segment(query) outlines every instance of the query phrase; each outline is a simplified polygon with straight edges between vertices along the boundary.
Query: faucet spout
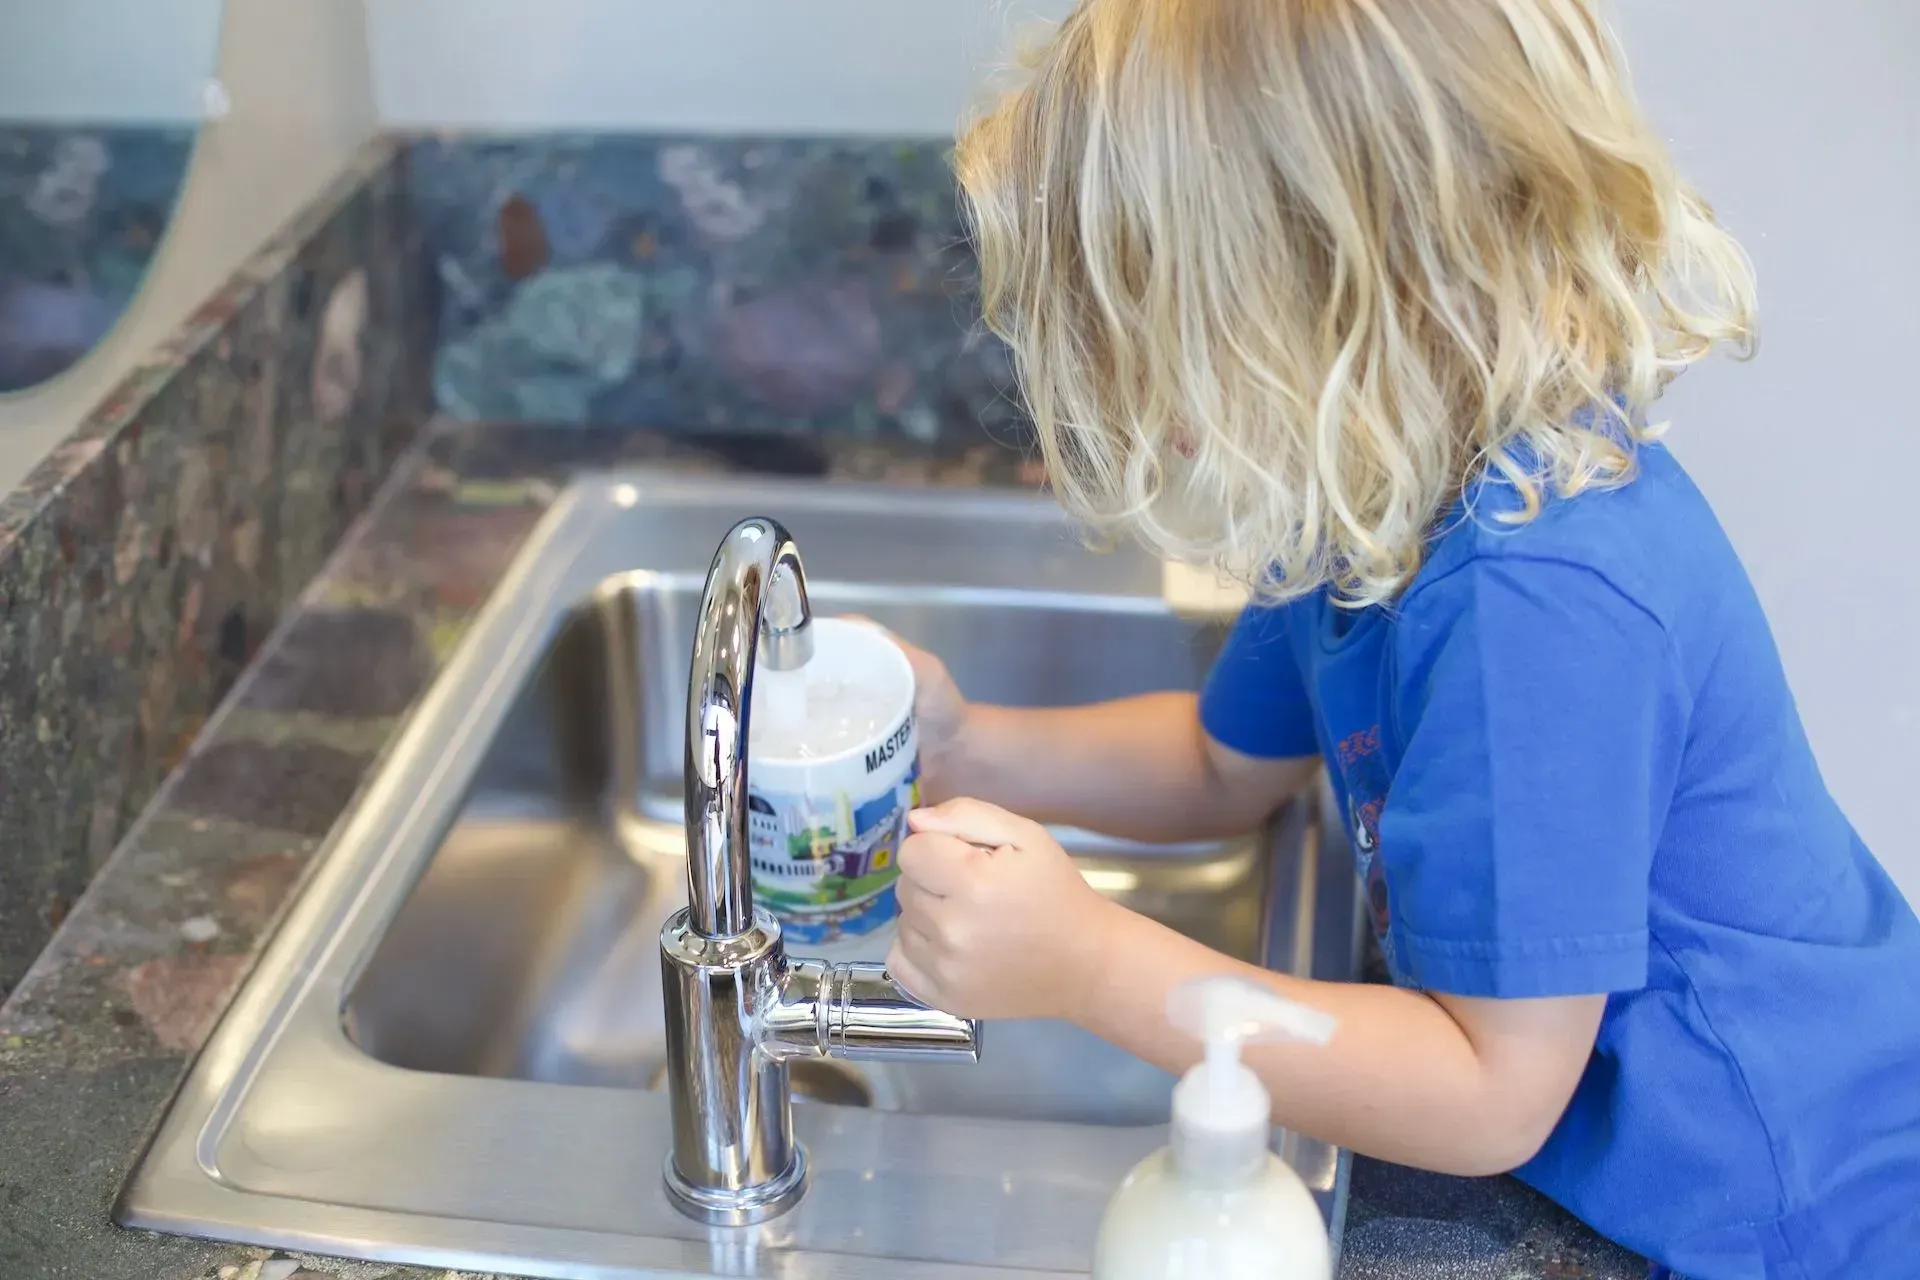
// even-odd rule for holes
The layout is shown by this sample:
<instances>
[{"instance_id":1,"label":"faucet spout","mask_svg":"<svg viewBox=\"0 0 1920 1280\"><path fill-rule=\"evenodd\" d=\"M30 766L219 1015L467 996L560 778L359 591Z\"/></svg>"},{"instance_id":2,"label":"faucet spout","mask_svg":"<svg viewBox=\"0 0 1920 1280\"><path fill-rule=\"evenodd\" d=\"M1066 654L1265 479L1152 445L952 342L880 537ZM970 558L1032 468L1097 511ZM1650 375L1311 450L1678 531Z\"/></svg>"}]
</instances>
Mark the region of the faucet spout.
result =
<instances>
[{"instance_id":1,"label":"faucet spout","mask_svg":"<svg viewBox=\"0 0 1920 1280\"><path fill-rule=\"evenodd\" d=\"M693 929L706 938L732 938L744 934L753 924L746 804L746 761L753 675L757 658L778 670L795 670L811 657L813 635L804 568L791 535L775 520L758 518L741 521L722 542L711 565L696 627L687 720L685 813L688 838L689 908Z\"/></svg>"},{"instance_id":2,"label":"faucet spout","mask_svg":"<svg viewBox=\"0 0 1920 1280\"><path fill-rule=\"evenodd\" d=\"M712 562L697 619L687 713L686 772L688 906L669 919L661 934L668 1092L674 1140L664 1173L669 1198L686 1213L710 1224L746 1225L770 1218L797 1203L806 1185L806 1155L793 1136L789 1063L795 1057L978 1059L979 1024L926 1007L898 986L880 965L788 960L777 919L754 905L749 861L747 748L753 677L758 661L786 671L808 662L814 644L805 572L793 538L774 520L754 517L733 527Z\"/></svg>"}]
</instances>

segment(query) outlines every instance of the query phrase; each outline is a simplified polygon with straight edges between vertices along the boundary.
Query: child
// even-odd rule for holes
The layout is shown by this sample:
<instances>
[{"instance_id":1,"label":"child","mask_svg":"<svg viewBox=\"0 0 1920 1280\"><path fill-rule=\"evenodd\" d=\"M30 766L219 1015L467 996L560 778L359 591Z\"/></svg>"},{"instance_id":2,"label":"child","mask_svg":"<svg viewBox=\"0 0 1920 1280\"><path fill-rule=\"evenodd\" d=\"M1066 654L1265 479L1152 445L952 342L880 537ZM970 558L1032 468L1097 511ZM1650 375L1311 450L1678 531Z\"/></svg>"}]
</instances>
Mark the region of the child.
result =
<instances>
[{"instance_id":1,"label":"child","mask_svg":"<svg viewBox=\"0 0 1920 1280\"><path fill-rule=\"evenodd\" d=\"M1223 567L1259 590L1202 692L1043 712L966 705L934 657L919 653L923 763L941 806L917 813L903 853L896 974L925 999L970 1016L1066 1018L1173 1072L1197 1056L1162 1014L1173 984L1245 967L1108 902L1089 888L1041 822L1164 841L1252 827L1327 765L1347 816L1393 987L1260 979L1339 1018L1332 1046L1253 1051L1282 1124L1375 1157L1468 1176L1512 1171L1607 1234L1693 1280L1888 1280L1920 1274L1920 924L1822 785L1756 596L1710 510L1644 416L1667 380L1720 345L1751 342L1751 278L1741 251L1679 177L1632 98L1594 0L1084 0L958 149L991 323L1013 348L1058 498L1096 530L1131 534L1166 556Z\"/></svg>"}]
</instances>

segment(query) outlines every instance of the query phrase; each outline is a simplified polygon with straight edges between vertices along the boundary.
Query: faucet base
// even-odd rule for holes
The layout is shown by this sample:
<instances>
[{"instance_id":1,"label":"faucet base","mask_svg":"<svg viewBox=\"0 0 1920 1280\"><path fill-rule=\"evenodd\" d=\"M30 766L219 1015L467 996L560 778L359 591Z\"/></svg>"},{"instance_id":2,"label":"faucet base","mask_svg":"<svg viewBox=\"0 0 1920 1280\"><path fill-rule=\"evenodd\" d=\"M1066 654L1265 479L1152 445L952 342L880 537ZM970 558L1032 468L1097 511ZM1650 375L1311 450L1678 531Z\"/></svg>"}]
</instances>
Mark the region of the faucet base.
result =
<instances>
[{"instance_id":1,"label":"faucet base","mask_svg":"<svg viewBox=\"0 0 1920 1280\"><path fill-rule=\"evenodd\" d=\"M665 1162L664 1183L668 1198L679 1211L706 1225L744 1227L765 1222L791 1209L804 1195L809 1177L805 1149L796 1143L792 1148L792 1160L786 1172L769 1181L738 1190L730 1190L695 1185L681 1176L670 1153Z\"/></svg>"},{"instance_id":2,"label":"faucet base","mask_svg":"<svg viewBox=\"0 0 1920 1280\"><path fill-rule=\"evenodd\" d=\"M762 1047L761 1025L779 1001L787 966L777 921L766 911L755 911L751 928L735 937L713 938L698 934L684 908L669 919L661 934L667 1085L674 1139L665 1170L669 1199L696 1219L719 1224L758 1222L790 1206L805 1187L805 1161L792 1137L789 1072L784 1057Z\"/></svg>"}]
</instances>

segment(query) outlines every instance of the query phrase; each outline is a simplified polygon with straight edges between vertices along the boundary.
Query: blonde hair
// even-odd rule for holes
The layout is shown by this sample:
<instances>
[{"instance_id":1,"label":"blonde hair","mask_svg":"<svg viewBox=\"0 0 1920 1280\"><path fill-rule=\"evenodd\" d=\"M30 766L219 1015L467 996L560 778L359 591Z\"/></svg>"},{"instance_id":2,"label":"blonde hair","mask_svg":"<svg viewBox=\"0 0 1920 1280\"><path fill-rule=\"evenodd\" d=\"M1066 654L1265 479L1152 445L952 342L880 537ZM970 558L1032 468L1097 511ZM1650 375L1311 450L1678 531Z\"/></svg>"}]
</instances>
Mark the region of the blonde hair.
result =
<instances>
[{"instance_id":1,"label":"blonde hair","mask_svg":"<svg viewBox=\"0 0 1920 1280\"><path fill-rule=\"evenodd\" d=\"M1670 378L1723 343L1752 350L1754 289L1746 257L1676 170L1636 104L1595 0L1085 0L1021 67L1021 80L964 131L956 164L980 261L986 322L1010 344L1057 497L1096 530L1131 533L1166 556L1215 565L1276 600L1331 585L1346 604L1390 600L1417 571L1435 523L1479 473L1497 475L1519 491L1512 520L1530 520L1548 497L1629 480L1649 407Z\"/></svg>"}]
</instances>

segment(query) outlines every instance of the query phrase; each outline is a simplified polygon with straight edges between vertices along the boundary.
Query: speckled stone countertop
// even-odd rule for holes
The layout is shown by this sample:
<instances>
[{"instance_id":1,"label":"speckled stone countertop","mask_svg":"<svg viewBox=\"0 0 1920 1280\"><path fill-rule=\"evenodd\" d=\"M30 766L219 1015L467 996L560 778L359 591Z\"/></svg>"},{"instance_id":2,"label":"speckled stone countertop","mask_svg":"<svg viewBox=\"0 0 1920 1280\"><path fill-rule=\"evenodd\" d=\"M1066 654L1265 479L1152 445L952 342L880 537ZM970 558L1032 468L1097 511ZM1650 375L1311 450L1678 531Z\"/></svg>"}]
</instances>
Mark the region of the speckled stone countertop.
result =
<instances>
[{"instance_id":1,"label":"speckled stone countertop","mask_svg":"<svg viewBox=\"0 0 1920 1280\"><path fill-rule=\"evenodd\" d=\"M639 460L696 473L749 469L798 475L930 484L1032 484L1036 476L1015 453L990 445L909 451L871 441L712 439L696 444L643 433L463 428L429 433L276 634L0 1012L0 1277L10 1280L412 1280L447 1274L307 1257L116 1229L108 1215L121 1181L203 1040L247 973L328 832L370 774L404 712L447 656L570 470ZM1648 1269L1511 1180L1469 1181L1417 1174L1362 1160L1355 1165L1342 1277L1358 1280L1642 1280Z\"/></svg>"}]
</instances>

